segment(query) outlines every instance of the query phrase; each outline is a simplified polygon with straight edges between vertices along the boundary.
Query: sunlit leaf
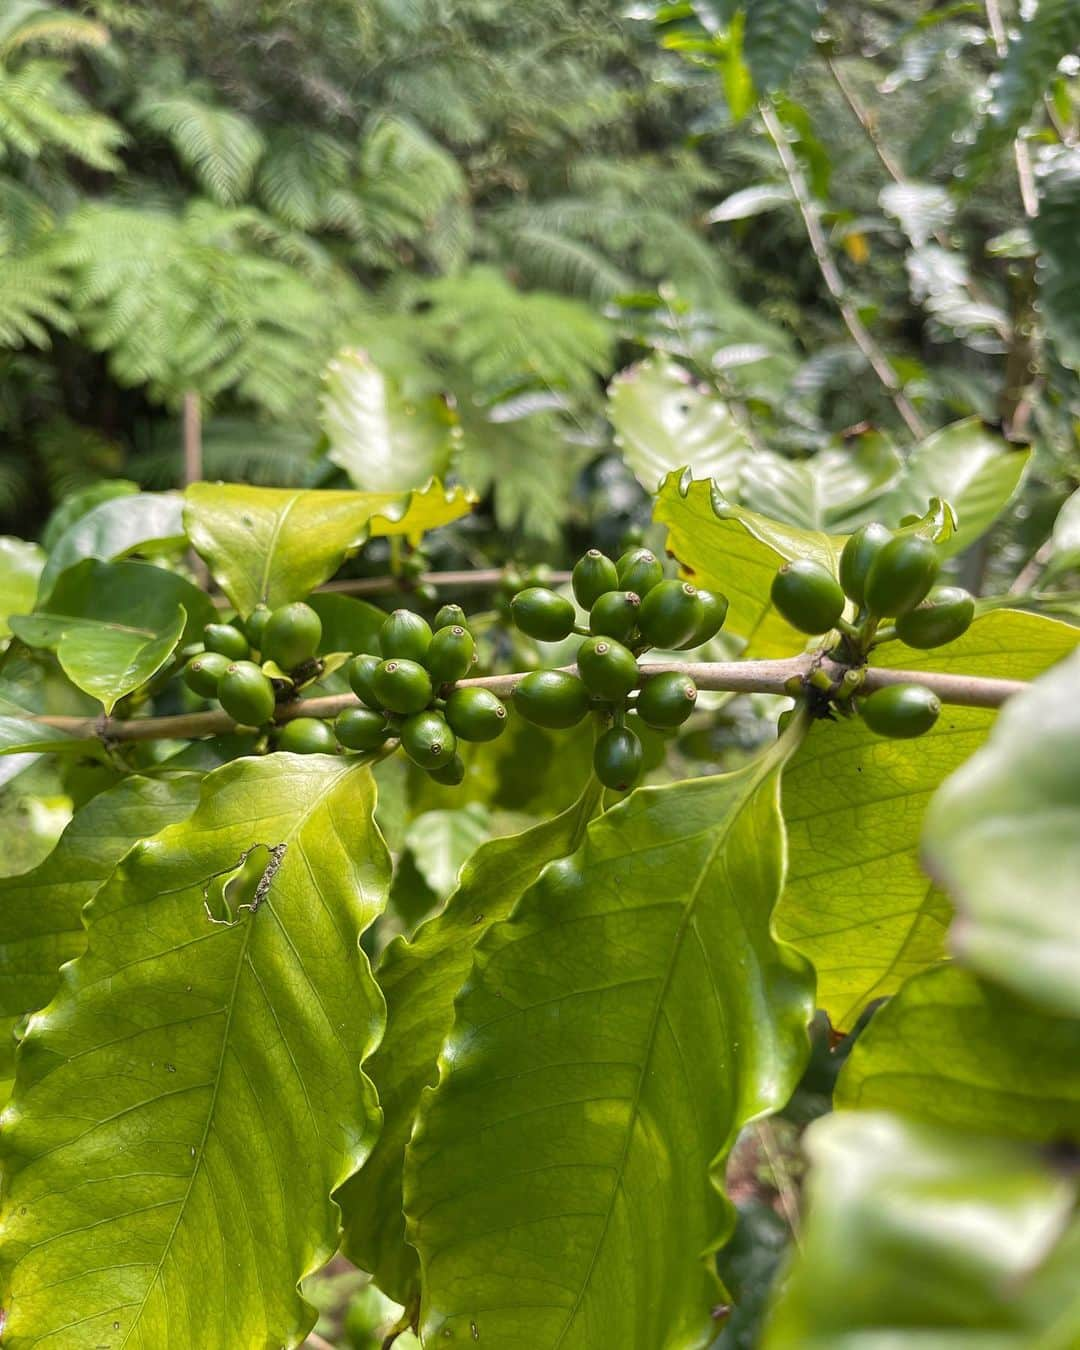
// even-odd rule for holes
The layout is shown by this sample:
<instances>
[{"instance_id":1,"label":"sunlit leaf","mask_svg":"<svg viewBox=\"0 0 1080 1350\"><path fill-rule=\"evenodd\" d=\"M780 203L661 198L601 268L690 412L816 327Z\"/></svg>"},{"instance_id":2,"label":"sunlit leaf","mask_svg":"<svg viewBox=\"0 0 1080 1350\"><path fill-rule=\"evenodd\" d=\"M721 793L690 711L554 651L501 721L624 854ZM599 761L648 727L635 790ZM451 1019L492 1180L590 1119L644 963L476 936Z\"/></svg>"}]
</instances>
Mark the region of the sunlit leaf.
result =
<instances>
[{"instance_id":1,"label":"sunlit leaf","mask_svg":"<svg viewBox=\"0 0 1080 1350\"><path fill-rule=\"evenodd\" d=\"M371 493L294 489L254 488L239 484L193 483L186 491L185 523L191 542L209 566L215 579L241 613L248 614L259 602L274 606L304 597L336 572L344 560L371 536L402 534L415 543L426 532L469 513L471 501L464 489L445 490L436 482L416 491Z\"/></svg>"},{"instance_id":2,"label":"sunlit leaf","mask_svg":"<svg viewBox=\"0 0 1080 1350\"><path fill-rule=\"evenodd\" d=\"M32 871L0 881L0 966L5 974L0 984L0 1077L11 1077L15 1047L14 1032L22 1016L46 1005L58 987L60 966L80 953L86 944L81 912L135 841L153 834L191 813L198 796L198 777L182 773L173 778L152 781L135 775L91 799L72 819L50 855Z\"/></svg>"},{"instance_id":3,"label":"sunlit leaf","mask_svg":"<svg viewBox=\"0 0 1080 1350\"><path fill-rule=\"evenodd\" d=\"M0 537L0 642L12 633L7 622L9 615L25 613L33 608L38 586L38 580L46 561L46 554L37 544L12 537Z\"/></svg>"},{"instance_id":4,"label":"sunlit leaf","mask_svg":"<svg viewBox=\"0 0 1080 1350\"><path fill-rule=\"evenodd\" d=\"M438 396L407 398L392 377L380 370L364 351L344 348L330 363L324 376L319 421L328 443L328 457L346 471L354 486L366 492L399 491L424 485L433 477L444 478L460 434L455 416L445 400Z\"/></svg>"},{"instance_id":5,"label":"sunlit leaf","mask_svg":"<svg viewBox=\"0 0 1080 1350\"><path fill-rule=\"evenodd\" d=\"M1006 705L986 746L955 772L932 801L925 821L924 854L928 866L952 896L960 914L952 933L952 948L972 968L1044 1007L1075 1016L1080 1015L1080 656L1071 656Z\"/></svg>"},{"instance_id":6,"label":"sunlit leaf","mask_svg":"<svg viewBox=\"0 0 1080 1350\"><path fill-rule=\"evenodd\" d=\"M892 526L909 514L921 515L936 496L951 504L959 521L952 538L940 541L943 553L948 556L960 552L978 538L993 524L1020 485L1032 452L1010 446L999 434L974 417L950 425L928 437L914 450L896 487L880 502L880 519Z\"/></svg>"},{"instance_id":7,"label":"sunlit leaf","mask_svg":"<svg viewBox=\"0 0 1080 1350\"><path fill-rule=\"evenodd\" d=\"M14 1096L4 1116L3 1262L7 1337L14 1343L296 1347L316 1318L298 1293L298 1281L329 1259L338 1243L338 1211L330 1194L362 1161L377 1131L379 1107L361 1065L379 1038L383 1007L357 939L386 899L389 859L373 823L374 788L367 766L330 757L279 755L229 764L206 777L196 814L135 847L87 909L87 950L64 969L56 998L31 1020L19 1052Z\"/></svg>"},{"instance_id":8,"label":"sunlit leaf","mask_svg":"<svg viewBox=\"0 0 1080 1350\"><path fill-rule=\"evenodd\" d=\"M1053 1144L1080 1140L1080 1019L1048 1016L952 964L914 976L874 1017L858 1039L839 1076L834 1097L836 1107L887 1110L936 1124Z\"/></svg>"},{"instance_id":9,"label":"sunlit leaf","mask_svg":"<svg viewBox=\"0 0 1080 1350\"><path fill-rule=\"evenodd\" d=\"M761 184L741 189L732 194L707 213L706 220L711 224L745 219L789 204L793 201L789 187L777 184Z\"/></svg>"},{"instance_id":10,"label":"sunlit leaf","mask_svg":"<svg viewBox=\"0 0 1080 1350\"><path fill-rule=\"evenodd\" d=\"M727 493L737 493L742 466L752 446L722 400L697 385L686 370L664 357L653 357L618 374L610 385L608 410L618 444L629 467L647 491L652 492L666 475L689 465L697 478L713 478Z\"/></svg>"},{"instance_id":11,"label":"sunlit leaf","mask_svg":"<svg viewBox=\"0 0 1080 1350\"><path fill-rule=\"evenodd\" d=\"M838 1028L849 1031L867 1004L896 990L906 978L944 959L951 906L919 865L919 844L926 807L939 785L980 747L995 719L991 711L947 705L932 732L912 742L875 737L860 718L817 722L784 775L784 806L789 845L788 881L776 916L777 932L813 962L818 976L818 1001ZM874 664L916 671L936 671L1030 680L1066 655L1080 640L1080 629L1026 613L998 610L981 617L959 641L922 653L895 642L875 652Z\"/></svg>"},{"instance_id":12,"label":"sunlit leaf","mask_svg":"<svg viewBox=\"0 0 1080 1350\"><path fill-rule=\"evenodd\" d=\"M419 1263L415 1250L406 1242L401 1185L406 1150L423 1089L436 1083L438 1054L453 1024L455 998L470 969L475 946L489 929L508 916L518 899L546 865L575 851L599 799L600 787L593 779L577 802L562 813L517 835L495 839L481 846L464 869L458 886L442 911L421 927L410 942L398 937L380 958L377 975L388 1008L384 1039L366 1067L377 1089L384 1115L383 1130L364 1168L345 1185L340 1196L346 1227L346 1250L362 1267L373 1272L381 1288L404 1303L419 1293Z\"/></svg>"},{"instance_id":13,"label":"sunlit leaf","mask_svg":"<svg viewBox=\"0 0 1080 1350\"><path fill-rule=\"evenodd\" d=\"M783 871L783 836L778 804L779 773L789 746L785 742L735 774L638 791L591 824L579 853L548 870L480 944L440 1061L440 1084L426 1094L408 1152L405 1193L410 1239L420 1252L423 1277L422 1331L427 1341L481 1339L511 1350L590 1350L601 1343L631 1350L706 1343L720 1291L708 1254L730 1231L732 1212L719 1191L725 1157L743 1123L787 1100L805 1059L812 990L805 967L772 940L768 924Z\"/></svg>"}]
</instances>

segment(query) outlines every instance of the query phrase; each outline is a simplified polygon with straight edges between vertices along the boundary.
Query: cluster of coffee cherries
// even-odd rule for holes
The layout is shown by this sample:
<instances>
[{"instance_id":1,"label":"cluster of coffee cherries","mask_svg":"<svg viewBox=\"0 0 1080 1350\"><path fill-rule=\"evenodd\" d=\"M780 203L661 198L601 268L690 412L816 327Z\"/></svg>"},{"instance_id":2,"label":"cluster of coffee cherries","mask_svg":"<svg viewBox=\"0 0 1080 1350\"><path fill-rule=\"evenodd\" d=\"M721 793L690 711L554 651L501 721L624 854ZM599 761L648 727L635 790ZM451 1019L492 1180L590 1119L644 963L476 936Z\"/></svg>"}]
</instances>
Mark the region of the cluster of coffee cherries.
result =
<instances>
[{"instance_id":1,"label":"cluster of coffee cherries","mask_svg":"<svg viewBox=\"0 0 1080 1350\"><path fill-rule=\"evenodd\" d=\"M573 568L572 589L579 606L588 612L588 627L579 627L573 602L545 586L529 586L517 592L511 603L511 614L520 631L539 641L558 642L577 632L585 637L576 657L577 673L555 669L536 670L522 677L513 691L513 704L523 717L539 726L563 730L579 724L591 710L611 723L596 740L594 770L604 786L626 792L642 777L644 748L631 720L636 717L648 727L663 731L677 728L692 714L698 691L691 678L675 671L649 675L637 659L647 649L683 650L702 645L722 628L728 608L727 598L665 575L661 562L646 548L633 548L615 562L595 548L588 551Z\"/></svg>"},{"instance_id":2,"label":"cluster of coffee cherries","mask_svg":"<svg viewBox=\"0 0 1080 1350\"><path fill-rule=\"evenodd\" d=\"M346 668L351 687L363 706L342 711L333 726L338 740L344 748L373 752L391 738L397 738L408 757L440 784L457 785L464 779L465 767L457 743L494 741L507 728L507 708L492 692L480 686L452 687L469 673L476 660L476 643L460 606L443 605L430 626L422 616L405 609L394 610L383 623L379 637L380 655L363 653L353 657Z\"/></svg>"},{"instance_id":3,"label":"cluster of coffee cherries","mask_svg":"<svg viewBox=\"0 0 1080 1350\"><path fill-rule=\"evenodd\" d=\"M321 673L322 667L316 656L322 636L322 623L316 611L301 601L272 609L260 604L243 623L210 623L203 631L203 650L191 656L183 675L188 686L203 698L217 698L225 711L240 725L258 727L272 720L278 700L288 698Z\"/></svg>"},{"instance_id":4,"label":"cluster of coffee cherries","mask_svg":"<svg viewBox=\"0 0 1080 1350\"><path fill-rule=\"evenodd\" d=\"M871 648L896 638L915 649L928 650L952 642L964 634L975 616L975 601L967 591L952 585L935 586L942 561L933 540L909 531L894 532L877 522L866 524L850 536L841 553L838 578L820 563L802 558L785 564L776 574L771 589L772 602L785 619L800 631L817 636L839 628L842 636L836 656L855 670L863 665ZM851 685L852 704L871 730L882 736L905 739L924 735L936 722L942 708L936 695L918 682L886 686L865 697L857 697L857 674ZM853 623L842 618L849 601L857 608Z\"/></svg>"}]
</instances>

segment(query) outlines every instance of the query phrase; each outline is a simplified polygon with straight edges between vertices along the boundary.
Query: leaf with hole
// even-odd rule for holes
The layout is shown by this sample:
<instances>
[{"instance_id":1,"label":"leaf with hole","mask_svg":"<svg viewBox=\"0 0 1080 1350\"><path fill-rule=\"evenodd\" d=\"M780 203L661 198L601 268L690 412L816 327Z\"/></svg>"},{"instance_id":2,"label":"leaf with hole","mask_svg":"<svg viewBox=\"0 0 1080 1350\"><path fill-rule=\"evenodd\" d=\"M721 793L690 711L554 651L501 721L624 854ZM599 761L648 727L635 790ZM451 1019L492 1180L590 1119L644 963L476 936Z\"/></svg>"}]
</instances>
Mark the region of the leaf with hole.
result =
<instances>
[{"instance_id":1,"label":"leaf with hole","mask_svg":"<svg viewBox=\"0 0 1080 1350\"><path fill-rule=\"evenodd\" d=\"M20 1048L14 1094L4 1118L3 1272L7 1336L14 1343L297 1346L316 1318L297 1290L300 1280L329 1260L337 1245L339 1212L330 1195L362 1162L379 1128L375 1093L361 1066L381 1034L382 1002L357 939L385 902L390 861L373 822L374 790L369 768L330 757L277 755L233 762L207 776L194 816L135 846L87 908L87 950L64 969L54 1001L31 1019Z\"/></svg>"}]
</instances>

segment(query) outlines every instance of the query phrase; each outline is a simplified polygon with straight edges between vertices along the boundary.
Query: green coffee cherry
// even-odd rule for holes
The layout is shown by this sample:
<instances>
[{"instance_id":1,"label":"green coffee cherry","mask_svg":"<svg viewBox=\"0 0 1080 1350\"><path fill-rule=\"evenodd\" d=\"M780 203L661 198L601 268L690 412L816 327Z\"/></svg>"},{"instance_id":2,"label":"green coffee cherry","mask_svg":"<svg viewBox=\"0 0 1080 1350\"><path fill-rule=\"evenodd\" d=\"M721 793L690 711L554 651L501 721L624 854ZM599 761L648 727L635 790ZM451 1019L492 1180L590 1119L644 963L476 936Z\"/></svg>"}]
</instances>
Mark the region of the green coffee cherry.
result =
<instances>
[{"instance_id":1,"label":"green coffee cherry","mask_svg":"<svg viewBox=\"0 0 1080 1350\"><path fill-rule=\"evenodd\" d=\"M275 698L273 686L270 680L254 662L240 661L229 664L219 680L217 696L224 710L238 723L245 726L260 727L272 718L275 708Z\"/></svg>"},{"instance_id":2,"label":"green coffee cherry","mask_svg":"<svg viewBox=\"0 0 1080 1350\"><path fill-rule=\"evenodd\" d=\"M590 632L596 636L608 636L625 643L637 626L642 599L635 593L622 590L613 590L602 594L592 606L589 621Z\"/></svg>"},{"instance_id":3,"label":"green coffee cherry","mask_svg":"<svg viewBox=\"0 0 1080 1350\"><path fill-rule=\"evenodd\" d=\"M552 575L552 568L546 563L540 563L529 568L525 574L524 583L525 587L549 587Z\"/></svg>"},{"instance_id":4,"label":"green coffee cherry","mask_svg":"<svg viewBox=\"0 0 1080 1350\"><path fill-rule=\"evenodd\" d=\"M447 627L459 626L468 629L467 617L464 610L458 604L444 604L439 608L434 617L432 625L434 631Z\"/></svg>"},{"instance_id":5,"label":"green coffee cherry","mask_svg":"<svg viewBox=\"0 0 1080 1350\"><path fill-rule=\"evenodd\" d=\"M406 609L400 608L391 613L382 625L380 632L381 651L385 660L399 658L423 664L432 639L431 628L422 616Z\"/></svg>"},{"instance_id":6,"label":"green coffee cherry","mask_svg":"<svg viewBox=\"0 0 1080 1350\"><path fill-rule=\"evenodd\" d=\"M617 565L596 548L589 550L576 564L572 573L572 589L579 605L586 610L591 610L602 594L618 589Z\"/></svg>"},{"instance_id":7,"label":"green coffee cherry","mask_svg":"<svg viewBox=\"0 0 1080 1350\"><path fill-rule=\"evenodd\" d=\"M941 703L937 696L922 685L911 683L887 686L877 690L859 703L859 710L867 726L878 735L901 739L915 738L928 732L935 725L941 710Z\"/></svg>"},{"instance_id":8,"label":"green coffee cherry","mask_svg":"<svg viewBox=\"0 0 1080 1350\"><path fill-rule=\"evenodd\" d=\"M407 717L400 730L401 745L408 755L419 767L430 770L439 768L452 760L456 750L456 739L454 733L441 713L433 710L424 710Z\"/></svg>"},{"instance_id":9,"label":"green coffee cherry","mask_svg":"<svg viewBox=\"0 0 1080 1350\"><path fill-rule=\"evenodd\" d=\"M411 580L417 580L429 569L429 559L422 551L416 550L405 557L401 565L401 575Z\"/></svg>"},{"instance_id":10,"label":"green coffee cherry","mask_svg":"<svg viewBox=\"0 0 1080 1350\"><path fill-rule=\"evenodd\" d=\"M476 656L476 644L471 634L459 624L439 629L434 634L424 662L430 674L435 687L454 682L466 676L474 663Z\"/></svg>"},{"instance_id":11,"label":"green coffee cherry","mask_svg":"<svg viewBox=\"0 0 1080 1350\"><path fill-rule=\"evenodd\" d=\"M553 729L566 729L577 725L585 716L589 707L588 691L580 679L568 673L555 670L538 670L523 677L514 690L513 697L515 707L529 721L540 726Z\"/></svg>"},{"instance_id":12,"label":"green coffee cherry","mask_svg":"<svg viewBox=\"0 0 1080 1350\"><path fill-rule=\"evenodd\" d=\"M662 564L649 549L635 548L627 551L619 559L616 565L618 584L621 589L635 592L644 600L647 594L664 579Z\"/></svg>"},{"instance_id":13,"label":"green coffee cherry","mask_svg":"<svg viewBox=\"0 0 1080 1350\"><path fill-rule=\"evenodd\" d=\"M394 658L380 663L375 670L372 681L375 696L381 706L400 714L414 714L427 707L432 702L433 692L431 679L426 669L417 662L402 658Z\"/></svg>"},{"instance_id":14,"label":"green coffee cherry","mask_svg":"<svg viewBox=\"0 0 1080 1350\"><path fill-rule=\"evenodd\" d=\"M939 571L940 563L936 547L930 540L915 535L897 536L881 548L873 560L866 579L865 602L871 613L880 616L900 617L920 603L929 592Z\"/></svg>"},{"instance_id":15,"label":"green coffee cherry","mask_svg":"<svg viewBox=\"0 0 1080 1350\"><path fill-rule=\"evenodd\" d=\"M840 584L823 565L808 559L798 559L785 563L776 574L771 587L771 598L775 607L788 622L800 631L809 634L822 634L833 628L842 615L845 604L845 596Z\"/></svg>"},{"instance_id":16,"label":"green coffee cherry","mask_svg":"<svg viewBox=\"0 0 1080 1350\"><path fill-rule=\"evenodd\" d=\"M261 651L263 634L271 613L270 608L264 604L258 604L244 622L244 630L251 645Z\"/></svg>"},{"instance_id":17,"label":"green coffee cherry","mask_svg":"<svg viewBox=\"0 0 1080 1350\"><path fill-rule=\"evenodd\" d=\"M322 634L322 623L316 611L301 601L273 609L262 632L260 651L264 659L276 663L283 671L291 671L314 659Z\"/></svg>"},{"instance_id":18,"label":"green coffee cherry","mask_svg":"<svg viewBox=\"0 0 1080 1350\"><path fill-rule=\"evenodd\" d=\"M472 742L484 742L494 740L505 731L509 720L509 707L487 689L471 686L463 688L456 688L451 691L442 708L443 714L460 740Z\"/></svg>"},{"instance_id":19,"label":"green coffee cherry","mask_svg":"<svg viewBox=\"0 0 1080 1350\"><path fill-rule=\"evenodd\" d=\"M861 607L865 602L865 585L870 566L881 549L893 539L893 532L880 523L871 522L857 529L847 540L841 553L839 565L839 577L842 588L848 597Z\"/></svg>"},{"instance_id":20,"label":"green coffee cherry","mask_svg":"<svg viewBox=\"0 0 1080 1350\"><path fill-rule=\"evenodd\" d=\"M914 608L896 619L897 636L910 647L924 650L938 647L956 640L970 627L975 615L975 602L970 593L960 587L945 586L932 589L928 596Z\"/></svg>"},{"instance_id":21,"label":"green coffee cherry","mask_svg":"<svg viewBox=\"0 0 1080 1350\"><path fill-rule=\"evenodd\" d=\"M230 663L230 659L217 651L207 651L197 655L190 660L184 669L184 680L193 691L205 698L213 698L217 696L218 685L221 677Z\"/></svg>"},{"instance_id":22,"label":"green coffee cherry","mask_svg":"<svg viewBox=\"0 0 1080 1350\"><path fill-rule=\"evenodd\" d=\"M596 697L619 703L637 686L639 677L637 663L631 651L613 638L591 637L582 643L577 655L577 664L579 675L589 692Z\"/></svg>"},{"instance_id":23,"label":"green coffee cherry","mask_svg":"<svg viewBox=\"0 0 1080 1350\"><path fill-rule=\"evenodd\" d=\"M643 752L640 740L633 731L625 727L613 727L600 736L594 749L593 763L596 776L604 786L617 791L627 791L636 785L642 775L643 765Z\"/></svg>"},{"instance_id":24,"label":"green coffee cherry","mask_svg":"<svg viewBox=\"0 0 1080 1350\"><path fill-rule=\"evenodd\" d=\"M704 616L700 625L693 635L679 646L679 650L697 647L711 640L722 628L727 616L729 605L727 596L698 587L697 591L698 597L702 604Z\"/></svg>"},{"instance_id":25,"label":"green coffee cherry","mask_svg":"<svg viewBox=\"0 0 1080 1350\"><path fill-rule=\"evenodd\" d=\"M638 622L643 638L653 646L669 649L677 648L695 634L704 621L704 607L698 596L696 588L687 582L673 579L659 582L642 600Z\"/></svg>"},{"instance_id":26,"label":"green coffee cherry","mask_svg":"<svg viewBox=\"0 0 1080 1350\"><path fill-rule=\"evenodd\" d=\"M472 742L486 742L496 739L507 728L508 714L505 705L489 690L477 686L454 690L447 699L444 714L453 731L462 740Z\"/></svg>"},{"instance_id":27,"label":"green coffee cherry","mask_svg":"<svg viewBox=\"0 0 1080 1350\"><path fill-rule=\"evenodd\" d=\"M316 753L333 754L338 752L338 742L329 724L319 719L308 717L300 717L289 721L282 726L277 736L277 750L301 754L312 754Z\"/></svg>"},{"instance_id":28,"label":"green coffee cherry","mask_svg":"<svg viewBox=\"0 0 1080 1350\"><path fill-rule=\"evenodd\" d=\"M645 724L656 729L668 729L680 726L694 711L698 692L695 683L689 676L676 672L667 672L652 676L645 680L638 697L636 711Z\"/></svg>"},{"instance_id":29,"label":"green coffee cherry","mask_svg":"<svg viewBox=\"0 0 1080 1350\"><path fill-rule=\"evenodd\" d=\"M413 587L412 594L417 603L428 605L435 605L439 597L438 588L431 582L420 582Z\"/></svg>"},{"instance_id":30,"label":"green coffee cherry","mask_svg":"<svg viewBox=\"0 0 1080 1350\"><path fill-rule=\"evenodd\" d=\"M516 593L511 604L511 611L515 623L522 632L535 639L545 641L560 641L569 635L574 625L575 615L574 607L569 600L544 587L531 587Z\"/></svg>"},{"instance_id":31,"label":"green coffee cherry","mask_svg":"<svg viewBox=\"0 0 1080 1350\"><path fill-rule=\"evenodd\" d=\"M368 751L376 749L384 743L390 733L390 729L383 714L366 708L347 708L340 713L334 723L334 732L339 743L346 749L361 751Z\"/></svg>"},{"instance_id":32,"label":"green coffee cherry","mask_svg":"<svg viewBox=\"0 0 1080 1350\"><path fill-rule=\"evenodd\" d=\"M370 708L380 710L382 706L375 692L374 681L375 673L381 662L379 657L369 654L360 654L351 659L346 668L346 674L353 691L360 700Z\"/></svg>"},{"instance_id":33,"label":"green coffee cherry","mask_svg":"<svg viewBox=\"0 0 1080 1350\"><path fill-rule=\"evenodd\" d=\"M458 786L465 778L465 764L460 754L455 753L448 762L434 769L428 770L429 774L433 781L450 786Z\"/></svg>"},{"instance_id":34,"label":"green coffee cherry","mask_svg":"<svg viewBox=\"0 0 1080 1350\"><path fill-rule=\"evenodd\" d=\"M206 650L224 655L230 661L242 660L248 657L250 649L247 639L239 629L230 624L211 623L204 628L203 639Z\"/></svg>"}]
</instances>

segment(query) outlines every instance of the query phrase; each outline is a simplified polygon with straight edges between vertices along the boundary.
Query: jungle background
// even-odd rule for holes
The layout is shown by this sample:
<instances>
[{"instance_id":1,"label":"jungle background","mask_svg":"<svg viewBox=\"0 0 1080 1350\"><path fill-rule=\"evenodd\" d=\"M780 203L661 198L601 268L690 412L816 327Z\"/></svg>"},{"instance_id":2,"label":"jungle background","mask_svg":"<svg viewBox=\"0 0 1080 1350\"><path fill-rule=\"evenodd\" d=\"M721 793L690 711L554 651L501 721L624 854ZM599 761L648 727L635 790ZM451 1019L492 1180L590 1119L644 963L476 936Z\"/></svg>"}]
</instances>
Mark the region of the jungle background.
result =
<instances>
[{"instance_id":1,"label":"jungle background","mask_svg":"<svg viewBox=\"0 0 1080 1350\"><path fill-rule=\"evenodd\" d=\"M1056 513L1080 482L1080 58L1080 5L858 0L705 0L673 4L554 0L137 0L64 5L0 2L0 532L53 544L74 521L108 498L206 479L396 490L438 476L475 492L477 511L427 544L438 568L566 562L593 542L610 550L649 525L650 492L661 472L692 459L747 505L783 520L838 529L911 479L949 496L995 480L1030 446L1022 487L985 540L960 557L959 578L975 592L1005 591L1048 555ZM780 1247L797 1158L785 1139L766 1135L744 1160L743 1194L758 1253ZM19 872L44 854L70 813L70 798L31 772L11 781L0 808L22 826L3 871ZM387 1311L357 1273L342 1268L322 1281L324 1343L366 1348ZM423 914L452 881L453 849L417 846L406 916ZM349 565L355 575L386 570L387 554L374 544ZM492 826L473 804L471 843ZM705 758L723 761L726 742L713 735Z\"/></svg>"}]
</instances>

